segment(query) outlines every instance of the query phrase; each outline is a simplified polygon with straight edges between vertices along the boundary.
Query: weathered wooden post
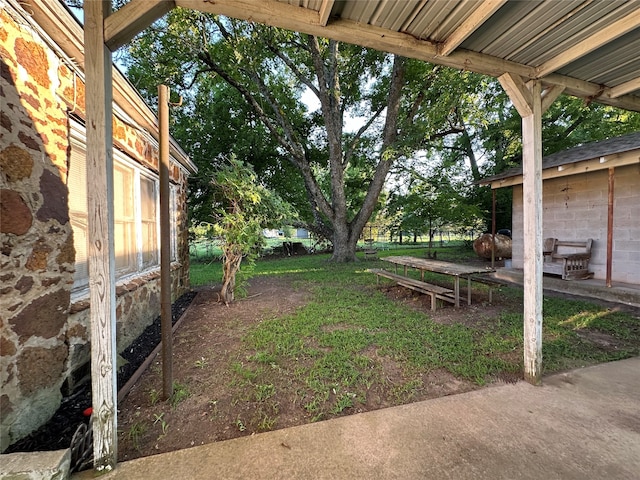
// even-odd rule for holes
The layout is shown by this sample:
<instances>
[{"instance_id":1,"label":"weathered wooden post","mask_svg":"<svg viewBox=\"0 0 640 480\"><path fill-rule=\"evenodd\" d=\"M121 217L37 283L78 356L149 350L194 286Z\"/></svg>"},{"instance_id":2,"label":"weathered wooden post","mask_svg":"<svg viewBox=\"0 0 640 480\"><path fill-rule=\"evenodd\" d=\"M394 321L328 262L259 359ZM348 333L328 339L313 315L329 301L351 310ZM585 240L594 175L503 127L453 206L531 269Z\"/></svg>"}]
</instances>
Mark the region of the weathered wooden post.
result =
<instances>
[{"instance_id":1,"label":"weathered wooden post","mask_svg":"<svg viewBox=\"0 0 640 480\"><path fill-rule=\"evenodd\" d=\"M173 393L172 362L172 329L171 306L170 233L170 202L169 179L170 174L169 143L169 88L165 85L159 85L158 90L159 144L160 194L160 210L161 256L160 260L161 270L161 326L162 348L163 382L163 399L169 399Z\"/></svg>"},{"instance_id":2,"label":"weathered wooden post","mask_svg":"<svg viewBox=\"0 0 640 480\"><path fill-rule=\"evenodd\" d=\"M84 16L86 95L87 177L90 183L88 188L89 264L90 315L91 329L91 372L92 384L94 468L96 472L110 471L115 468L117 460L117 419L115 263L114 244L112 106L112 52L104 44L104 22L111 10L111 2L107 0L84 2Z\"/></svg>"},{"instance_id":3,"label":"weathered wooden post","mask_svg":"<svg viewBox=\"0 0 640 480\"><path fill-rule=\"evenodd\" d=\"M613 244L614 213L614 188L615 168L611 166L608 170L608 193L607 238L607 245L606 276L606 286L610 288L612 285L612 266Z\"/></svg>"},{"instance_id":4,"label":"weathered wooden post","mask_svg":"<svg viewBox=\"0 0 640 480\"><path fill-rule=\"evenodd\" d=\"M527 83L519 76L506 73L498 78L522 118L523 152L523 189L524 251L524 375L526 380L535 385L541 384L542 364L542 302L543 298L542 271L542 133L542 114L562 92L562 88L552 88L543 93L541 81L533 79Z\"/></svg>"}]
</instances>

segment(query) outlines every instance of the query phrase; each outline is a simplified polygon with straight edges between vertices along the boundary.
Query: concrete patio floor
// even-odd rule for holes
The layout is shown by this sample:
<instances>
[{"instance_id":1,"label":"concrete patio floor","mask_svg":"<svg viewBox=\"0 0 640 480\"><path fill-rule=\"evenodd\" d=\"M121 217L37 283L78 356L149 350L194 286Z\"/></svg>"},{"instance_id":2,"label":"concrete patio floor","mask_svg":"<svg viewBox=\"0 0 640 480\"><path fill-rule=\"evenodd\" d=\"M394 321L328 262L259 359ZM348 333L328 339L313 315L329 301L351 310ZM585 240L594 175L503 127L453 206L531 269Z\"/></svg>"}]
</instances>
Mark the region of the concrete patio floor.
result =
<instances>
[{"instance_id":1,"label":"concrete patio floor","mask_svg":"<svg viewBox=\"0 0 640 480\"><path fill-rule=\"evenodd\" d=\"M611 287L606 287L606 282L602 279L595 279L575 280L571 281L563 280L558 276L543 275L543 287L546 292L550 291L580 297L591 300L595 299L636 308L640 308L640 285L618 282L614 282ZM513 285L523 285L524 281L522 269L509 268L499 268L491 275L497 280Z\"/></svg>"},{"instance_id":2,"label":"concrete patio floor","mask_svg":"<svg viewBox=\"0 0 640 480\"><path fill-rule=\"evenodd\" d=\"M545 377L543 386L535 387L526 383L506 384L467 393L315 423L138 459L118 464L116 470L99 478L113 479L431 479L640 479L640 356ZM92 470L71 476L76 480L95 478Z\"/></svg>"}]
</instances>

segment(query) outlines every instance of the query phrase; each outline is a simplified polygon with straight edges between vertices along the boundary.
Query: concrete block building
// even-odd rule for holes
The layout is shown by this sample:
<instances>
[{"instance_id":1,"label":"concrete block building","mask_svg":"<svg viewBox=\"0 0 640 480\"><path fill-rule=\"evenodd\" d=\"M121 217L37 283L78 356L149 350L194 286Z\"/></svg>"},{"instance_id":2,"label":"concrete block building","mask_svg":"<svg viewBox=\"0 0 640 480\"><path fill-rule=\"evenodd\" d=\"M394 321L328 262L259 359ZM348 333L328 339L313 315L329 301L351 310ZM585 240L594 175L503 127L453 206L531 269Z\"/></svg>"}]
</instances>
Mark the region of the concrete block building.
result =
<instances>
[{"instance_id":1,"label":"concrete block building","mask_svg":"<svg viewBox=\"0 0 640 480\"><path fill-rule=\"evenodd\" d=\"M611 281L640 285L640 132L587 144L543 157L543 237L577 241L593 239L589 269L596 279L605 279L607 267L607 244L610 232L611 246ZM523 214L522 169L514 169L486 179L482 183L491 184L492 188L513 187L513 210L512 214L513 250L512 264L514 268L523 268ZM611 233L608 226L610 214L613 227Z\"/></svg>"}]
</instances>

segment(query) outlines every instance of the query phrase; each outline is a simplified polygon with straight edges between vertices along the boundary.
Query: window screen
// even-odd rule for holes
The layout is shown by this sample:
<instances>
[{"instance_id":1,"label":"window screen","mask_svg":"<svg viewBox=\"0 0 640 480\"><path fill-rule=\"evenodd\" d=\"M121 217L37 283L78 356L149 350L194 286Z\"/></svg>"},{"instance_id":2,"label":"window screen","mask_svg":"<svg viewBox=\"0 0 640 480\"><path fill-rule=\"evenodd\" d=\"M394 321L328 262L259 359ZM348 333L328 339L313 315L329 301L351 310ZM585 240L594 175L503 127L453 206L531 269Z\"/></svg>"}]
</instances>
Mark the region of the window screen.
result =
<instances>
[{"instance_id":1,"label":"window screen","mask_svg":"<svg viewBox=\"0 0 640 480\"><path fill-rule=\"evenodd\" d=\"M120 153L114 151L114 241L116 278L137 273L159 265L158 238L158 208L159 196L157 179L150 176L148 171L144 170L138 165L128 160ZM69 197L69 209L76 253L76 259L74 279L74 290L85 288L88 284L89 273L88 264L88 191L91 195L91 188L87 186L86 163L86 150L77 138L73 140L71 150L68 179Z\"/></svg>"},{"instance_id":2,"label":"window screen","mask_svg":"<svg viewBox=\"0 0 640 480\"><path fill-rule=\"evenodd\" d=\"M148 177L140 176L140 183L141 219L142 247L142 259L143 267L147 267L158 263L157 222L157 203L158 199L156 182Z\"/></svg>"}]
</instances>

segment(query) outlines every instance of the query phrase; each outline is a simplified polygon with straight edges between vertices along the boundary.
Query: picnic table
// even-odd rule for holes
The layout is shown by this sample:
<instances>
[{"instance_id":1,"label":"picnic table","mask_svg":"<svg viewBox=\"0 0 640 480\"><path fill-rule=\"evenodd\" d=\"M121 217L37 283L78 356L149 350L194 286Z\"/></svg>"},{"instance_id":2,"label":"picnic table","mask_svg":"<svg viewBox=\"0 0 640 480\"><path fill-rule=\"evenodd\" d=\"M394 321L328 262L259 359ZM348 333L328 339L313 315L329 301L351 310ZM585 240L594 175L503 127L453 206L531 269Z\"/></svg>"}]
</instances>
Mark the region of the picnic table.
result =
<instances>
[{"instance_id":1,"label":"picnic table","mask_svg":"<svg viewBox=\"0 0 640 480\"><path fill-rule=\"evenodd\" d=\"M389 256L381 259L395 265L395 270L397 275L399 265L404 268L404 276L406 277L408 268L416 269L420 271L421 281L424 281L424 272L428 271L448 275L454 277L453 301L456 307L460 307L460 277L466 278L468 282L467 295L467 299L468 305L471 305L471 282L474 275L477 281L480 277L494 271L492 267L475 265L466 265L439 260L429 259L407 256Z\"/></svg>"}]
</instances>

